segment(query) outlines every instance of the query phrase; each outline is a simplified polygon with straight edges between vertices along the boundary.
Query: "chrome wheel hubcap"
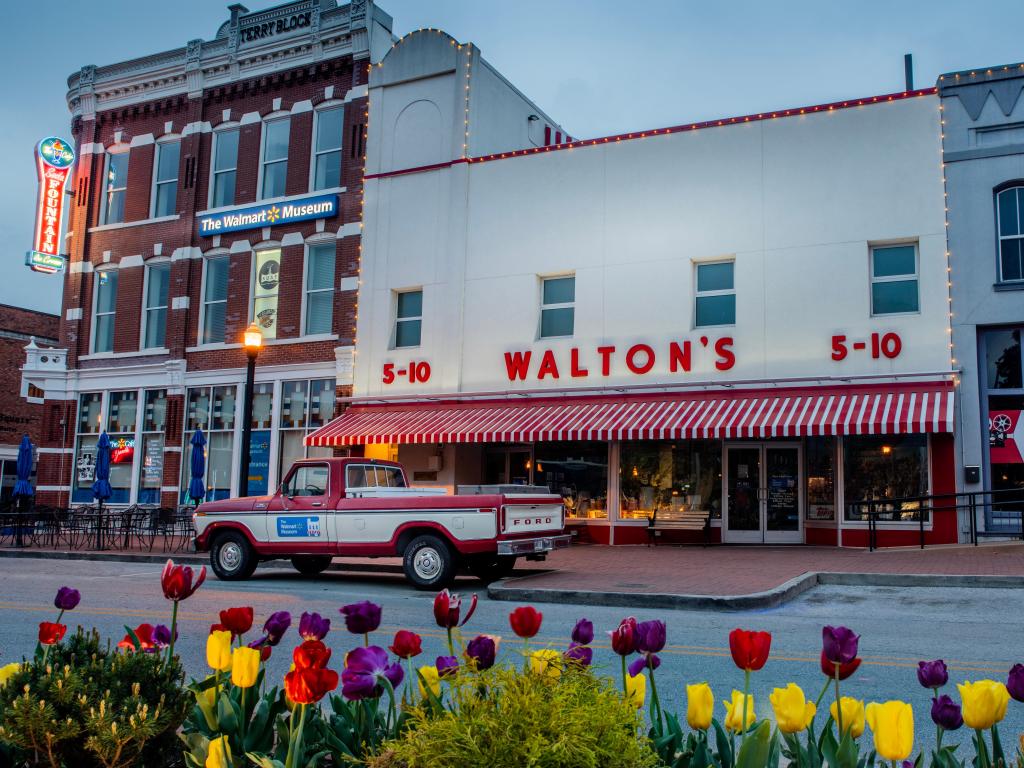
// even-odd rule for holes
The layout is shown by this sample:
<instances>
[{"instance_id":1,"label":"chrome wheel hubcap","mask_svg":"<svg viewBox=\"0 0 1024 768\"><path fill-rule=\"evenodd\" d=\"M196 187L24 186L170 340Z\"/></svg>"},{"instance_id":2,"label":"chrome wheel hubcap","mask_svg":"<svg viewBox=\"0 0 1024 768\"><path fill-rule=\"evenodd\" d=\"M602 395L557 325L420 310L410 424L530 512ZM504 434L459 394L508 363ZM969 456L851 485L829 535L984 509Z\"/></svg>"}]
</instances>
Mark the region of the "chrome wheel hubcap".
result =
<instances>
[{"instance_id":1,"label":"chrome wheel hubcap","mask_svg":"<svg viewBox=\"0 0 1024 768\"><path fill-rule=\"evenodd\" d=\"M219 554L219 561L222 568L226 571L233 571L238 568L242 560L242 551L240 546L234 542L229 542L221 547Z\"/></svg>"},{"instance_id":2,"label":"chrome wheel hubcap","mask_svg":"<svg viewBox=\"0 0 1024 768\"><path fill-rule=\"evenodd\" d=\"M430 580L436 577L440 573L442 566L442 560L439 552L435 549L431 547L425 547L417 551L414 558L413 565L413 569L417 576L425 580Z\"/></svg>"}]
</instances>

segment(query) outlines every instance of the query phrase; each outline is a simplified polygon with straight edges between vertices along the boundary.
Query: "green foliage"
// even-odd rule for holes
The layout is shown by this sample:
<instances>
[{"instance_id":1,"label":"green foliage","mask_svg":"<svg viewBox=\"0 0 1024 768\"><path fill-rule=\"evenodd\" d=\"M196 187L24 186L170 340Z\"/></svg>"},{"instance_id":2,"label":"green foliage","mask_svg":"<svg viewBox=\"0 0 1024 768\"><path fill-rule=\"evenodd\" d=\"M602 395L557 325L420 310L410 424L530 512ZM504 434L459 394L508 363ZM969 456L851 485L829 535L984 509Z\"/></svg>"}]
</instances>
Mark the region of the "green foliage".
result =
<instances>
[{"instance_id":1,"label":"green foliage","mask_svg":"<svg viewBox=\"0 0 1024 768\"><path fill-rule=\"evenodd\" d=\"M21 753L12 762L26 766L126 768L137 765L157 768L178 763L175 732L183 719L189 702L181 686L183 673L176 659L166 663L156 654L113 652L109 646L101 647L98 632L80 630L64 643L51 646L46 662L39 653L0 690L0 739L11 752Z\"/></svg>"},{"instance_id":2,"label":"green foliage","mask_svg":"<svg viewBox=\"0 0 1024 768\"><path fill-rule=\"evenodd\" d=\"M461 673L450 685L448 706L442 709L432 703L411 709L407 728L401 737L383 744L377 756L367 760L370 768L540 768L646 768L658 765L657 756L639 733L643 718L606 679L596 678L585 670L569 669L556 679L525 673L506 667L495 667L483 673Z\"/></svg>"}]
</instances>

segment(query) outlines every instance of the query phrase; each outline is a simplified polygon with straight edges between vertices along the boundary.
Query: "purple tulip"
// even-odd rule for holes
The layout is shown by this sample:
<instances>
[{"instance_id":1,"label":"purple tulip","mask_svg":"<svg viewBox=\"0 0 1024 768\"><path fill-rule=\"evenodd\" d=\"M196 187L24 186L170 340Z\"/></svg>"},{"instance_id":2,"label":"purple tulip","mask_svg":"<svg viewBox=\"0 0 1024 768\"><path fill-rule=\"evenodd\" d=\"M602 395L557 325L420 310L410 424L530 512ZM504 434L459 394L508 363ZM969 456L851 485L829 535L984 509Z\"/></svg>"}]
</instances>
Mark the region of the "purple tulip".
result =
<instances>
[{"instance_id":1,"label":"purple tulip","mask_svg":"<svg viewBox=\"0 0 1024 768\"><path fill-rule=\"evenodd\" d=\"M436 658L435 664L439 677L443 678L457 673L459 668L459 663L457 658L453 656L440 656Z\"/></svg>"},{"instance_id":2,"label":"purple tulip","mask_svg":"<svg viewBox=\"0 0 1024 768\"><path fill-rule=\"evenodd\" d=\"M299 629L299 633L303 640L322 640L330 630L330 620L321 616L317 613L310 613L304 612L300 618Z\"/></svg>"},{"instance_id":3,"label":"purple tulip","mask_svg":"<svg viewBox=\"0 0 1024 768\"><path fill-rule=\"evenodd\" d=\"M388 654L383 649L377 646L358 647L348 653L345 660L345 667L341 673L342 695L349 700L359 700L369 698L377 698L383 693L385 680L394 687L402 682L403 672L399 664L388 664Z\"/></svg>"},{"instance_id":4,"label":"purple tulip","mask_svg":"<svg viewBox=\"0 0 1024 768\"><path fill-rule=\"evenodd\" d=\"M80 603L81 596L78 590L65 586L61 586L57 592L54 601L54 606L62 611L68 611L72 610Z\"/></svg>"},{"instance_id":5,"label":"purple tulip","mask_svg":"<svg viewBox=\"0 0 1024 768\"><path fill-rule=\"evenodd\" d=\"M466 657L473 661L477 670L485 670L491 668L495 662L497 649L493 638L485 635L479 635L469 642L466 649Z\"/></svg>"},{"instance_id":6,"label":"purple tulip","mask_svg":"<svg viewBox=\"0 0 1024 768\"><path fill-rule=\"evenodd\" d=\"M588 646L575 642L571 642L568 649L564 654L565 659L576 663L587 668L591 665L593 657L593 650Z\"/></svg>"},{"instance_id":7,"label":"purple tulip","mask_svg":"<svg viewBox=\"0 0 1024 768\"><path fill-rule=\"evenodd\" d=\"M842 626L835 627L824 626L822 632L824 656L833 664L848 664L857 656L859 637L851 630Z\"/></svg>"},{"instance_id":8,"label":"purple tulip","mask_svg":"<svg viewBox=\"0 0 1024 768\"><path fill-rule=\"evenodd\" d=\"M266 644L272 646L276 646L281 640L283 636L290 626L292 621L291 613L285 611L273 612L264 625L263 630L266 636Z\"/></svg>"},{"instance_id":9,"label":"purple tulip","mask_svg":"<svg viewBox=\"0 0 1024 768\"><path fill-rule=\"evenodd\" d=\"M171 631L169 627L161 624L154 627L152 634L153 645L158 648L165 648L169 646L171 641ZM177 639L177 630L175 630L175 639Z\"/></svg>"},{"instance_id":10,"label":"purple tulip","mask_svg":"<svg viewBox=\"0 0 1024 768\"><path fill-rule=\"evenodd\" d=\"M655 670L660 666L660 658L654 653L641 656L631 663L628 668L629 675L634 676L646 669Z\"/></svg>"},{"instance_id":11,"label":"purple tulip","mask_svg":"<svg viewBox=\"0 0 1024 768\"><path fill-rule=\"evenodd\" d=\"M374 631L379 627L381 620L381 606L368 601L361 601L338 609L344 617L345 624L349 632L359 635L364 635Z\"/></svg>"},{"instance_id":12,"label":"purple tulip","mask_svg":"<svg viewBox=\"0 0 1024 768\"><path fill-rule=\"evenodd\" d=\"M963 724L962 712L960 705L953 701L950 696L944 694L932 700L931 716L934 723L945 730L950 731L959 729Z\"/></svg>"},{"instance_id":13,"label":"purple tulip","mask_svg":"<svg viewBox=\"0 0 1024 768\"><path fill-rule=\"evenodd\" d=\"M1006 686L1012 698L1020 702L1024 702L1024 665L1017 663L1010 669Z\"/></svg>"},{"instance_id":14,"label":"purple tulip","mask_svg":"<svg viewBox=\"0 0 1024 768\"><path fill-rule=\"evenodd\" d=\"M637 626L637 650L642 653L647 654L652 654L660 652L664 647L666 643L666 626L664 622L659 620L640 622Z\"/></svg>"},{"instance_id":15,"label":"purple tulip","mask_svg":"<svg viewBox=\"0 0 1024 768\"><path fill-rule=\"evenodd\" d=\"M585 617L578 621L573 629L571 638L573 642L582 645L588 645L593 641L594 635L593 623Z\"/></svg>"},{"instance_id":16,"label":"purple tulip","mask_svg":"<svg viewBox=\"0 0 1024 768\"><path fill-rule=\"evenodd\" d=\"M918 665L917 677L922 686L929 689L934 689L944 686L948 681L948 670L945 663L941 658L933 661L920 661Z\"/></svg>"}]
</instances>

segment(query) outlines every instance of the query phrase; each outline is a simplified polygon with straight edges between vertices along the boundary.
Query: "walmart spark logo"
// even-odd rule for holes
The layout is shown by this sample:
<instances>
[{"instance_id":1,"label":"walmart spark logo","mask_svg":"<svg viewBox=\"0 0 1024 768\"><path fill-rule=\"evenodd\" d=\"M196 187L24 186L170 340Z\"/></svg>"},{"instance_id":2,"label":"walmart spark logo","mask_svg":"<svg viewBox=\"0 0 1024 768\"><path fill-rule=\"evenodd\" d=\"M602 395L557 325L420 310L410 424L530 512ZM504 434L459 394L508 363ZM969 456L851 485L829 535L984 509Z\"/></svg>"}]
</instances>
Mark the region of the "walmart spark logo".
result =
<instances>
[{"instance_id":1,"label":"walmart spark logo","mask_svg":"<svg viewBox=\"0 0 1024 768\"><path fill-rule=\"evenodd\" d=\"M267 218L270 223L276 223L280 217L280 210L276 205L267 210Z\"/></svg>"}]
</instances>

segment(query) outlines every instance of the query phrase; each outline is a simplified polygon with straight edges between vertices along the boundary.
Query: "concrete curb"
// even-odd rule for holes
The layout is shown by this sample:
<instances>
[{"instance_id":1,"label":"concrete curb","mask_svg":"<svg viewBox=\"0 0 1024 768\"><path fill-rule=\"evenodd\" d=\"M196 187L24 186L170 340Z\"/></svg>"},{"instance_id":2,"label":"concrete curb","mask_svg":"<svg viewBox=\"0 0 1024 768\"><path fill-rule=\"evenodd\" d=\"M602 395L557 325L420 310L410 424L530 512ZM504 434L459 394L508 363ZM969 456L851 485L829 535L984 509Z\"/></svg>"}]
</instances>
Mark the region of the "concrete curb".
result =
<instances>
[{"instance_id":1,"label":"concrete curb","mask_svg":"<svg viewBox=\"0 0 1024 768\"><path fill-rule=\"evenodd\" d=\"M570 602L578 604L642 608L729 611L752 610L775 608L793 600L805 592L819 585L917 587L1000 588L1024 588L1024 578L1015 576L975 575L840 573L833 572L807 572L769 590L743 595L696 595L661 593L638 593L548 589L515 585L525 577L510 578L491 584L488 588L488 597L495 600L521 602L559 603Z\"/></svg>"}]
</instances>

